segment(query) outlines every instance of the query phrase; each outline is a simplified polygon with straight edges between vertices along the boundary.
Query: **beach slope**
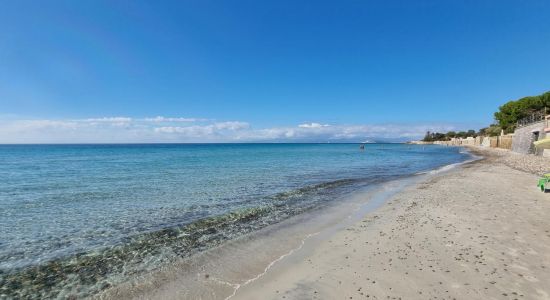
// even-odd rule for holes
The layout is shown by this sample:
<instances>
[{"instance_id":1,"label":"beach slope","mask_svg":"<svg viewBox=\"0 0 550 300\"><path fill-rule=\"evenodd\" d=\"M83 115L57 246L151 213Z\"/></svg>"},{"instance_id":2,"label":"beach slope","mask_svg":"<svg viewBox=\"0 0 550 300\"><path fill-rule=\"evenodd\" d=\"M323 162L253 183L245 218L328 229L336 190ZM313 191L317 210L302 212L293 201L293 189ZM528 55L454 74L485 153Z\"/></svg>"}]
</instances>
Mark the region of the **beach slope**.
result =
<instances>
[{"instance_id":1,"label":"beach slope","mask_svg":"<svg viewBox=\"0 0 550 300\"><path fill-rule=\"evenodd\" d=\"M301 253L299 259L289 259L276 265L261 278L239 289L232 299L436 299L550 299L550 194L541 193L536 187L537 176L508 166L491 157L484 160L468 164L449 172L433 176L393 197L385 206L366 216L361 221L338 232L306 253Z\"/></svg>"}]
</instances>

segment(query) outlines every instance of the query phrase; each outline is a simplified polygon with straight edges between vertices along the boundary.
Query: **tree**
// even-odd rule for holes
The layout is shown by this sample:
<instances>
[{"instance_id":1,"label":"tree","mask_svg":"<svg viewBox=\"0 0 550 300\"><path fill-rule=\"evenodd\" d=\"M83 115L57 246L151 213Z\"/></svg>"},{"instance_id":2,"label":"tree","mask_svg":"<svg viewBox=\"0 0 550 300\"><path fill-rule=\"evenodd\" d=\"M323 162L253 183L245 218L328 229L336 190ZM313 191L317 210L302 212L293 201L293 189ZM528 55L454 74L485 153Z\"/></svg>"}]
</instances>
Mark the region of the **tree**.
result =
<instances>
[{"instance_id":1,"label":"tree","mask_svg":"<svg viewBox=\"0 0 550 300\"><path fill-rule=\"evenodd\" d=\"M432 139L431 132L429 131L427 131L423 139L424 142L430 142L434 141Z\"/></svg>"},{"instance_id":2,"label":"tree","mask_svg":"<svg viewBox=\"0 0 550 300\"><path fill-rule=\"evenodd\" d=\"M445 134L447 139L455 138L456 136L456 132L452 131L450 131Z\"/></svg>"},{"instance_id":3,"label":"tree","mask_svg":"<svg viewBox=\"0 0 550 300\"><path fill-rule=\"evenodd\" d=\"M433 140L435 141L439 141L446 140L445 134L441 133L435 133L431 134L433 135Z\"/></svg>"},{"instance_id":4,"label":"tree","mask_svg":"<svg viewBox=\"0 0 550 300\"><path fill-rule=\"evenodd\" d=\"M498 136L501 134L502 128L499 126L495 124L494 124L484 129L484 135L493 136Z\"/></svg>"},{"instance_id":5,"label":"tree","mask_svg":"<svg viewBox=\"0 0 550 300\"><path fill-rule=\"evenodd\" d=\"M426 135L424 136L423 141L428 142L439 141L446 140L446 138L445 134L441 133L434 132L434 133L427 131Z\"/></svg>"},{"instance_id":6,"label":"tree","mask_svg":"<svg viewBox=\"0 0 550 300\"><path fill-rule=\"evenodd\" d=\"M550 108L550 92L547 92L541 95L524 97L515 101L510 101L499 107L499 111L494 114L495 119L500 127L507 133L513 132L516 126L518 120L526 117L535 112L540 112Z\"/></svg>"},{"instance_id":7,"label":"tree","mask_svg":"<svg viewBox=\"0 0 550 300\"><path fill-rule=\"evenodd\" d=\"M457 133L456 136L458 138L464 138L468 135L467 134L465 131L461 131Z\"/></svg>"}]
</instances>

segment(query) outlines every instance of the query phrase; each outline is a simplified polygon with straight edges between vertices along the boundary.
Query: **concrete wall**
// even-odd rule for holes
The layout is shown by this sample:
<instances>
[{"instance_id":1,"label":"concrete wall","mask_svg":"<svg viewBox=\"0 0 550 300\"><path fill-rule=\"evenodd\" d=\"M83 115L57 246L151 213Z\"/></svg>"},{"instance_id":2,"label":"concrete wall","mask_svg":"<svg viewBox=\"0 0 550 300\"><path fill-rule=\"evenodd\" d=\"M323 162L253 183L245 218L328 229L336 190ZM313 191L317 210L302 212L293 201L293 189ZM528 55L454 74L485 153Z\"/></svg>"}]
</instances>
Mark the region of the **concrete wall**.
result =
<instances>
[{"instance_id":1,"label":"concrete wall","mask_svg":"<svg viewBox=\"0 0 550 300\"><path fill-rule=\"evenodd\" d=\"M512 148L513 136L511 135L503 135L505 136L487 137L480 137L472 138L474 137L462 138L453 138L449 141L438 141L432 142L435 144L451 146L465 146L463 145L479 146L495 148L510 149Z\"/></svg>"},{"instance_id":2,"label":"concrete wall","mask_svg":"<svg viewBox=\"0 0 550 300\"><path fill-rule=\"evenodd\" d=\"M512 143L512 151L524 154L533 154L542 155L542 151L537 151L534 147L533 142L536 140L533 131L539 131L538 139L541 139L545 137L544 128L545 124L544 120L540 122L536 123L523 127L516 129L514 133L514 137ZM534 153L539 152L541 153Z\"/></svg>"},{"instance_id":3,"label":"concrete wall","mask_svg":"<svg viewBox=\"0 0 550 300\"><path fill-rule=\"evenodd\" d=\"M511 150L513 141L513 136L507 135L503 135L505 136L499 136L497 137L498 141L497 146L499 148Z\"/></svg>"},{"instance_id":4,"label":"concrete wall","mask_svg":"<svg viewBox=\"0 0 550 300\"><path fill-rule=\"evenodd\" d=\"M536 149L533 144L534 141L546 138L546 134L544 131L545 121L541 121L527 126L516 129L513 135L507 135L492 137L462 138L453 138L449 141L436 141L434 144L446 145L451 146L472 145L495 148L509 149L517 153L541 155L550 157L550 149ZM532 132L538 132L538 136Z\"/></svg>"}]
</instances>

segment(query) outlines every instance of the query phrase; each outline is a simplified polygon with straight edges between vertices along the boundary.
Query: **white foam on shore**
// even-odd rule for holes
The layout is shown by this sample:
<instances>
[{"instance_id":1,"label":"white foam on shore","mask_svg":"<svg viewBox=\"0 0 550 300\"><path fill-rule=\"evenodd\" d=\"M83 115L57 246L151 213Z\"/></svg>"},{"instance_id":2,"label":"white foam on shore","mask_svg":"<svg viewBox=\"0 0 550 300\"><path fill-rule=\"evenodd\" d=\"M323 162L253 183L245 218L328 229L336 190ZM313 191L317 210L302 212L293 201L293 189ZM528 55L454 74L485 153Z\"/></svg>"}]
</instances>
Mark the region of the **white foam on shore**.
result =
<instances>
[{"instance_id":1,"label":"white foam on shore","mask_svg":"<svg viewBox=\"0 0 550 300\"><path fill-rule=\"evenodd\" d=\"M299 246L282 255L278 258L270 262L266 267L263 272L252 278L251 278L240 284L234 284L227 282L214 278L212 279L220 283L234 287L234 292L224 299L227 300L235 296L237 292L240 288L249 284L257 280L263 276L278 262L291 255L295 252L300 250L305 244L306 240L314 236L319 234L321 232L314 232L316 233L309 234L302 240Z\"/></svg>"},{"instance_id":2,"label":"white foam on shore","mask_svg":"<svg viewBox=\"0 0 550 300\"><path fill-rule=\"evenodd\" d=\"M482 157L472 154L471 152L464 148L463 148L458 152L464 154L468 154L471 158L464 161L447 165L434 169L435 170L426 171L415 173L415 175L425 175L423 174L433 175L449 171L459 166L476 161L482 159Z\"/></svg>"},{"instance_id":3,"label":"white foam on shore","mask_svg":"<svg viewBox=\"0 0 550 300\"><path fill-rule=\"evenodd\" d=\"M394 181L385 182L381 184L374 190L370 191L366 194L361 192L356 193L355 197L361 198L362 203L352 209L339 221L335 224L316 232L305 235L299 242L298 246L289 250L266 264L262 271L256 274L251 274L249 279L243 278L239 280L232 280L222 279L212 276L208 279L230 288L230 294L223 299L228 300L234 298L242 289L274 271L273 268L281 264L283 269L288 261L293 259L296 255L300 256L310 251L312 246L315 241L310 241L313 237L318 236L315 240L324 239L329 236L358 221L368 213L374 211L385 203L392 196L398 193L408 186L423 178L423 176L414 176ZM420 173L417 175L433 175L449 171L461 165L477 160L482 158L472 154L465 150L472 158L464 161L443 166L433 170ZM201 274L196 275L202 278Z\"/></svg>"},{"instance_id":4,"label":"white foam on shore","mask_svg":"<svg viewBox=\"0 0 550 300\"><path fill-rule=\"evenodd\" d=\"M482 159L484 157L476 155L471 152L468 148L462 147L459 151L459 153L466 154L468 154L471 158L471 159L464 162L465 163L471 162Z\"/></svg>"},{"instance_id":5,"label":"white foam on shore","mask_svg":"<svg viewBox=\"0 0 550 300\"><path fill-rule=\"evenodd\" d=\"M214 278L210 279L219 283L233 288L233 293L224 299L229 300L237 294L238 290L259 279L268 273L272 267L279 263L283 263L284 259L290 259L290 255L299 255L297 252L308 245L307 247L311 247L311 243L310 239L316 236L321 239L325 239L339 231L344 229L358 221L368 213L374 211L381 206L392 196L403 190L403 189L416 181L410 177L408 180L393 181L385 182L379 186L375 191L371 191L367 194L359 192L354 196L363 199L358 206L351 210L349 214L335 224L318 232L307 234L301 241L298 247L292 249L269 263L262 272L254 277L244 281L243 283L233 283ZM312 251L309 248L304 251ZM364 200L367 196L367 201Z\"/></svg>"},{"instance_id":6,"label":"white foam on shore","mask_svg":"<svg viewBox=\"0 0 550 300\"><path fill-rule=\"evenodd\" d=\"M424 172L424 174L435 175L433 174L438 174L444 172L449 171L455 168L460 165L464 164L465 163L469 161L464 161L466 162L455 163L443 166L439 168L426 172Z\"/></svg>"}]
</instances>

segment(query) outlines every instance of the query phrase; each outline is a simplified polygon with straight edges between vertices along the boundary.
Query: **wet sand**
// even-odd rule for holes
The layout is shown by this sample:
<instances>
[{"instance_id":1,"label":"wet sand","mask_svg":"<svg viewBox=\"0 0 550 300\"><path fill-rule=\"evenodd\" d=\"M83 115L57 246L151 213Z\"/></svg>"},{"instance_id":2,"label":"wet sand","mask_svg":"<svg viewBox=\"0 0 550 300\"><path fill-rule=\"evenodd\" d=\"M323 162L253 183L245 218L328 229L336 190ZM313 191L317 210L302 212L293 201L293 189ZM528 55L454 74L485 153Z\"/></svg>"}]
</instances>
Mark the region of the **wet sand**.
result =
<instances>
[{"instance_id":1,"label":"wet sand","mask_svg":"<svg viewBox=\"0 0 550 300\"><path fill-rule=\"evenodd\" d=\"M489 151L482 154L488 158L432 177L410 187L393 197L381 208L367 215L359 221L340 230L324 240L305 246L274 265L262 277L239 288L231 299L550 299L550 193L541 193L536 186L537 175L511 167Z\"/></svg>"}]
</instances>

